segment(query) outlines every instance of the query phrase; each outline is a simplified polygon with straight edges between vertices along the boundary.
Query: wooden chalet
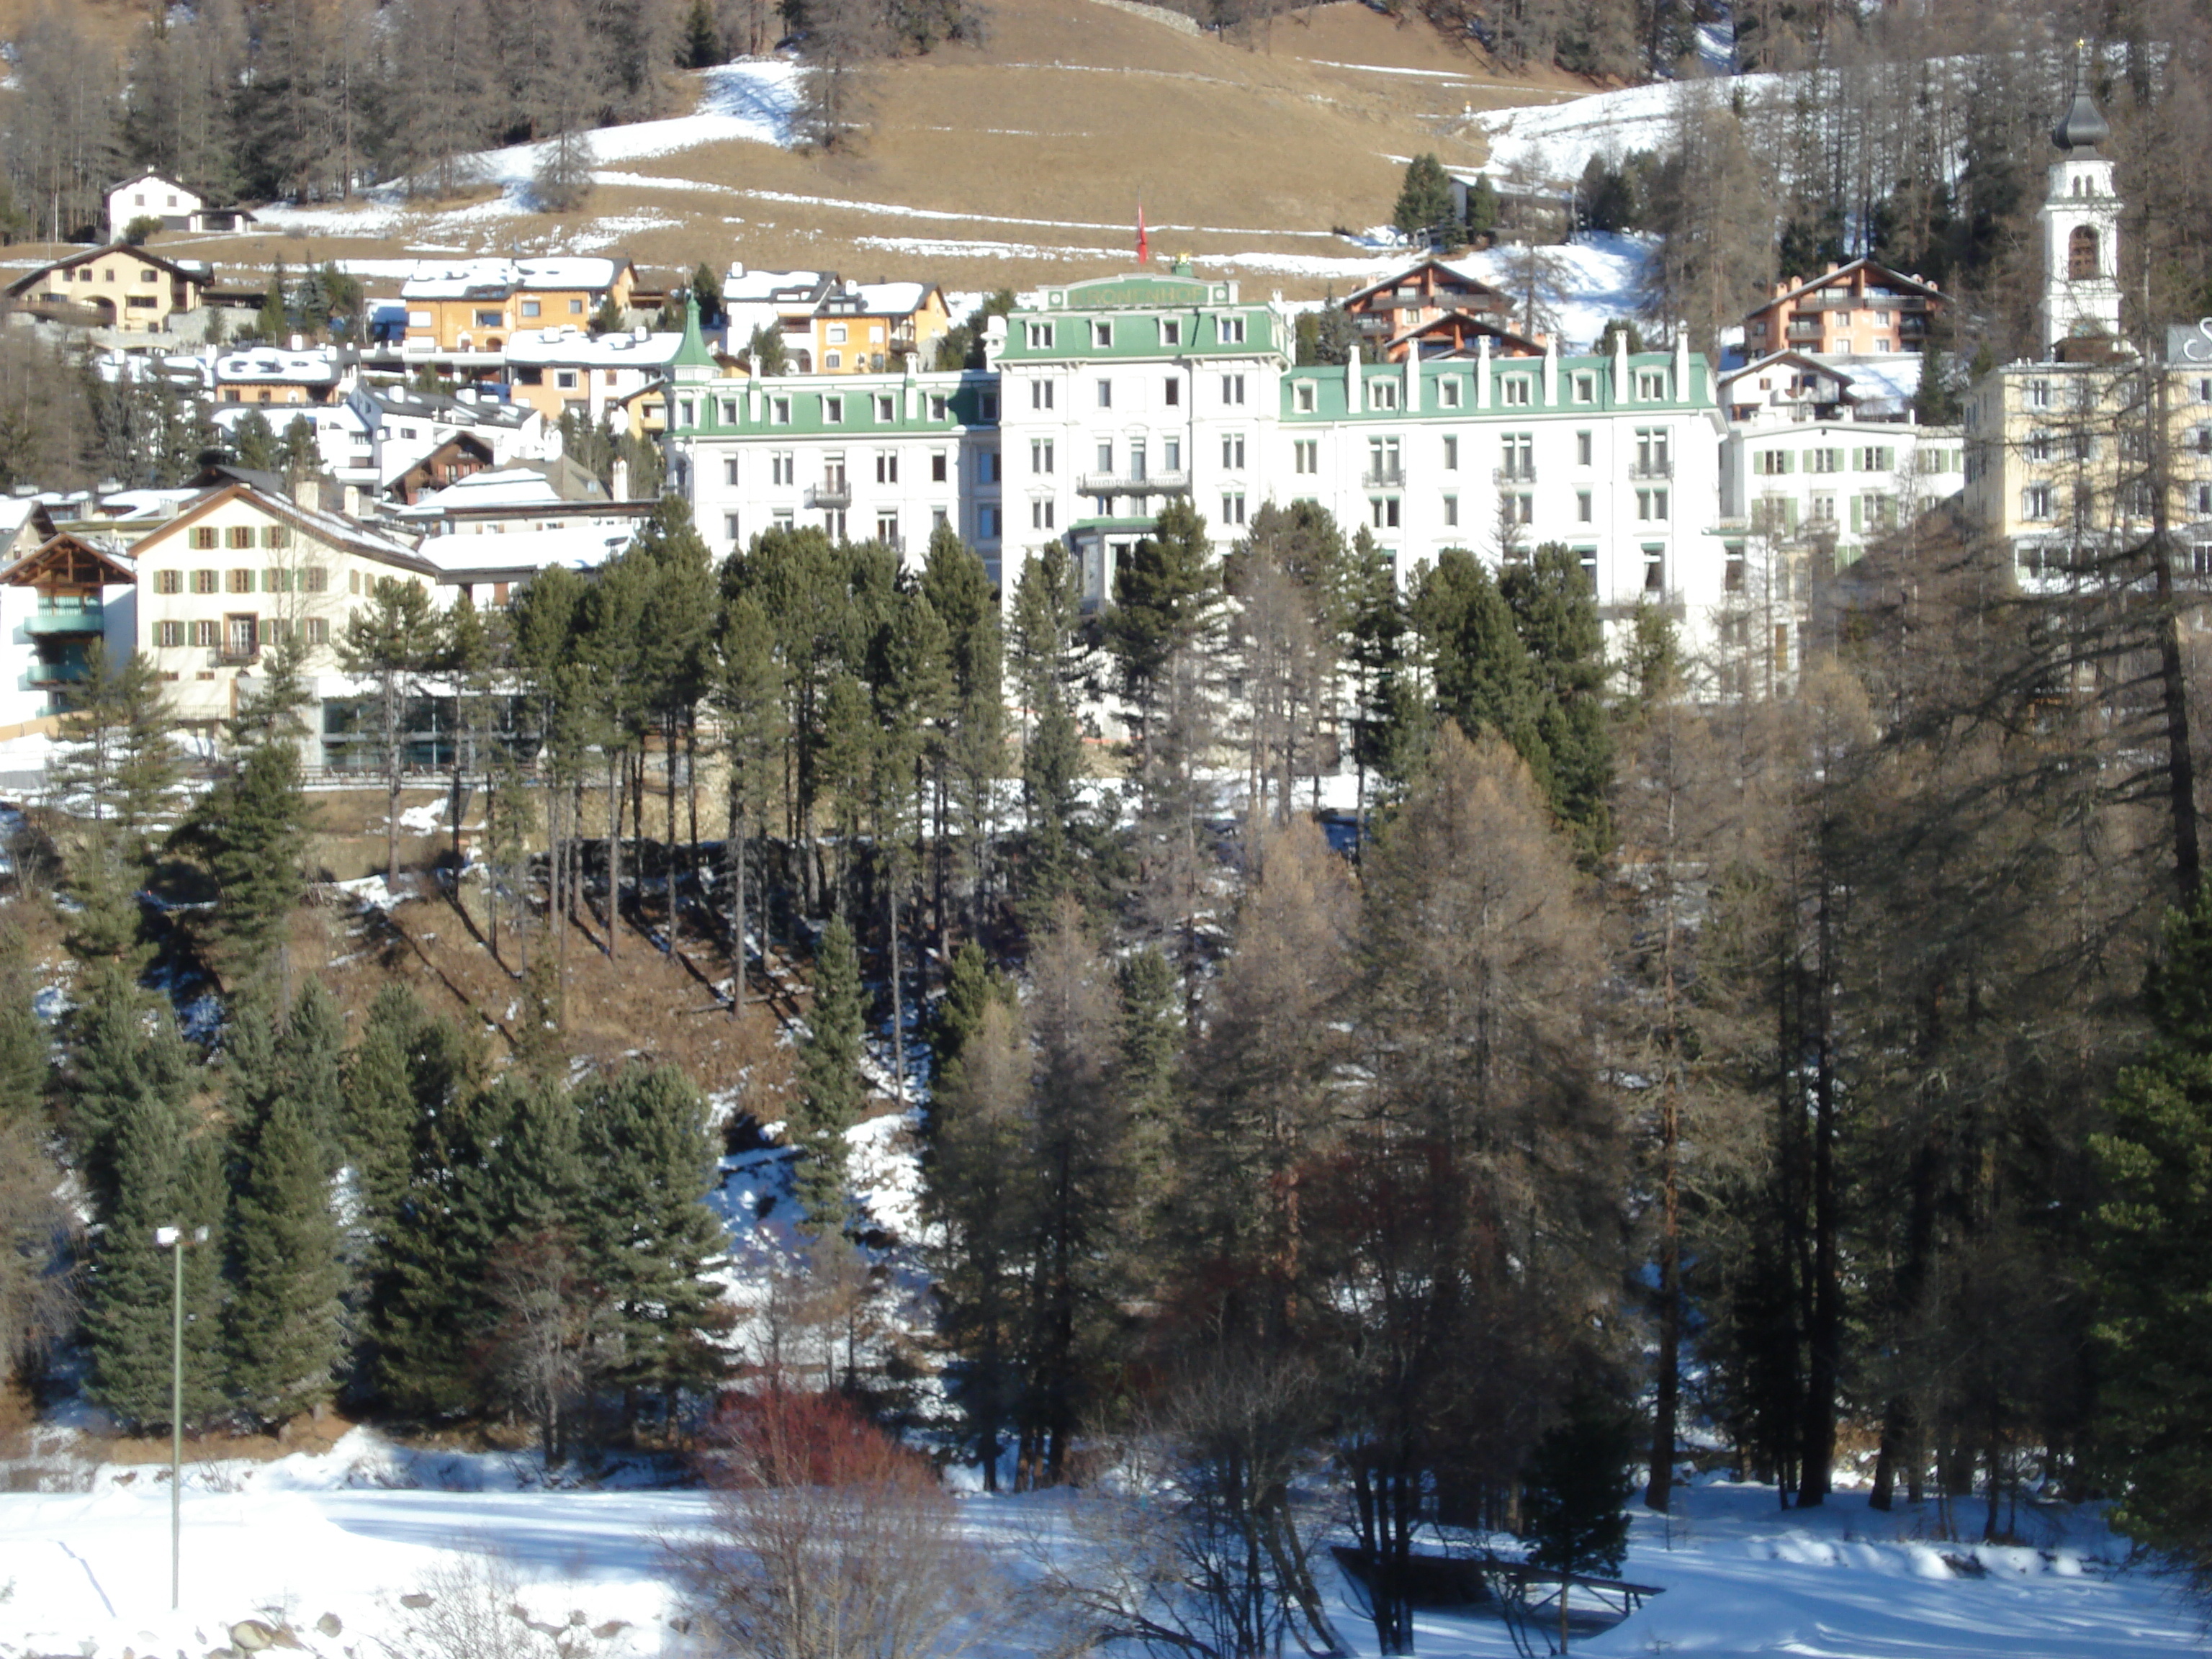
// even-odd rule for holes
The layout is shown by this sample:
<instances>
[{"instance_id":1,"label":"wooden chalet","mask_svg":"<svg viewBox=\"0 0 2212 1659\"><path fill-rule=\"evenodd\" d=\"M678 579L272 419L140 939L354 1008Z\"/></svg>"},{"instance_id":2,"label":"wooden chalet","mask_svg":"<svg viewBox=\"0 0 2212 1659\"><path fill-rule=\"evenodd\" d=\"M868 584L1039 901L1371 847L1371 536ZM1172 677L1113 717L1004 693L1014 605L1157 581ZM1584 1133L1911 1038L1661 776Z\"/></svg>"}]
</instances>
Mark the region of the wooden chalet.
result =
<instances>
[{"instance_id":1,"label":"wooden chalet","mask_svg":"<svg viewBox=\"0 0 2212 1659\"><path fill-rule=\"evenodd\" d=\"M1361 341L1378 349L1425 325L1454 313L1509 318L1515 307L1512 296L1442 258L1429 257L1402 271L1355 291L1343 301L1343 309L1354 319Z\"/></svg>"},{"instance_id":2,"label":"wooden chalet","mask_svg":"<svg viewBox=\"0 0 2212 1659\"><path fill-rule=\"evenodd\" d=\"M104 638L106 625L106 588L137 583L133 562L76 534L61 531L0 573L0 584L35 590L36 607L22 622L35 655L27 674L30 686L61 688L89 678L91 646Z\"/></svg>"},{"instance_id":3,"label":"wooden chalet","mask_svg":"<svg viewBox=\"0 0 2212 1659\"><path fill-rule=\"evenodd\" d=\"M464 431L445 441L388 483L386 493L390 499L411 507L425 494L441 489L495 464L491 447L473 434Z\"/></svg>"}]
</instances>

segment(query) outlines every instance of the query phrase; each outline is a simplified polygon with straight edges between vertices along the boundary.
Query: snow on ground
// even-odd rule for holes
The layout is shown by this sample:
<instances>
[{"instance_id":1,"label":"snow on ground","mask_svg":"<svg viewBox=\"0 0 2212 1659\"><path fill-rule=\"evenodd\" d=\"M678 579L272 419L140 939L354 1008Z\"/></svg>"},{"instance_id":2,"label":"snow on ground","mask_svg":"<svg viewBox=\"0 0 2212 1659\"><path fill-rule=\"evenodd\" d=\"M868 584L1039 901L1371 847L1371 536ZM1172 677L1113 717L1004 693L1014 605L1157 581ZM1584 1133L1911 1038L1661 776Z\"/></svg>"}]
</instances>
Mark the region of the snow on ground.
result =
<instances>
[{"instance_id":1,"label":"snow on ground","mask_svg":"<svg viewBox=\"0 0 2212 1659\"><path fill-rule=\"evenodd\" d=\"M1589 95L1559 105L1520 106L1478 113L1474 120L1489 139L1489 152L1484 170L1494 176L1506 173L1565 185L1578 179L1591 155L1617 160L1638 150L1664 149L1681 93L1678 82L1657 82ZM1748 82L1770 77L1744 77Z\"/></svg>"},{"instance_id":2,"label":"snow on ground","mask_svg":"<svg viewBox=\"0 0 2212 1659\"><path fill-rule=\"evenodd\" d=\"M419 1652L401 1596L514 1575L515 1600L556 1625L581 1613L605 1659L681 1651L659 1540L700 1525L709 1501L700 1492L641 1487L635 1468L596 1490L549 1489L532 1456L405 1453L358 1429L326 1453L188 1468L184 1504L184 1607L168 1611L168 1487L164 1467L100 1468L80 1491L0 1494L0 1655L205 1652L246 1617L288 1623L310 1653ZM1823 1659L2142 1659L2191 1650L2200 1625L2168 1581L2117 1569L2120 1547L2086 1513L2023 1510L2026 1546L1998 1548L1930 1543L1925 1512L1876 1515L1848 1492L1816 1511L1779 1511L1771 1489L1711 1482L1691 1488L1673 1522L1638 1510L1624 1578L1664 1589L1624 1626L1576 1644L1588 1654L1813 1655ZM1064 1496L963 1499L970 1533L1017 1572L1024 1547L1063 1534ZM1447 1659L1511 1653L1508 1633L1492 1620L1421 1611L1415 1622L1419 1652ZM1374 1636L1330 1574L1331 1611L1352 1654L1375 1654ZM996 1653L1034 1652L1034 1644L1007 1643ZM317 1632L327 1613L342 1633Z\"/></svg>"},{"instance_id":3,"label":"snow on ground","mask_svg":"<svg viewBox=\"0 0 2212 1659\"><path fill-rule=\"evenodd\" d=\"M1592 232L1579 234L1572 242L1543 249L1552 265L1550 307L1563 339L1573 349L1588 349L1600 337L1606 321L1617 317L1633 317L1641 311L1655 245L1650 240L1631 234ZM1510 293L1514 292L1516 250L1500 247L1455 262Z\"/></svg>"},{"instance_id":4,"label":"snow on ground","mask_svg":"<svg viewBox=\"0 0 2212 1659\"><path fill-rule=\"evenodd\" d=\"M641 161L732 139L787 146L794 142L792 122L799 101L799 67L783 58L739 60L698 72L702 85L697 108L691 115L592 130L589 135L594 164ZM427 227L440 231L532 211L526 192L546 145L522 144L477 153L465 160L472 174L501 191L492 198L430 216ZM380 186L353 204L319 208L277 204L257 211L260 220L289 232L366 234L390 232L413 210L398 186ZM571 246L597 246L635 231L677 222L659 216L639 216L629 221L600 221L601 240ZM614 169L593 176L608 183L669 183Z\"/></svg>"}]
</instances>

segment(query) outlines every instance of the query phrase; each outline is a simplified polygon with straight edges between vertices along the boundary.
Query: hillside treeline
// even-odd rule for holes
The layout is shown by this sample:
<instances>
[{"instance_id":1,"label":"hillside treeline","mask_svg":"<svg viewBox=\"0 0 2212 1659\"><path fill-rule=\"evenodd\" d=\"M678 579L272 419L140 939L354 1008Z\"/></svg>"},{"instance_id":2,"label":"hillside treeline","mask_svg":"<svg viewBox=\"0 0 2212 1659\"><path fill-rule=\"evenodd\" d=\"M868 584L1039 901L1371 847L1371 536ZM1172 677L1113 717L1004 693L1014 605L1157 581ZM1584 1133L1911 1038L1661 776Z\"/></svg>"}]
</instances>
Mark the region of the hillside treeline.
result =
<instances>
[{"instance_id":1,"label":"hillside treeline","mask_svg":"<svg viewBox=\"0 0 2212 1659\"><path fill-rule=\"evenodd\" d=\"M560 1445L675 1433L732 1363L857 1394L1020 1486L1082 1478L1088 1436L1169 1417L1277 1472L1239 1499L1259 1533L1304 1527L1304 1470L1333 1468L1347 1522L1379 1562L1405 1561L1418 1527L1513 1523L1528 1461L1561 1425L1636 1411L1652 1453L1646 1501L1664 1508L1687 1425L1801 1506L1863 1477L1880 1506L1932 1497L1943 1527L2000 1538L2021 1494L2120 1492L2141 1536L2187 1552L2195 1419L2172 1393L2204 1359L2194 1305L2212 915L2195 903L2202 675L2122 562L2043 597L2021 593L2004 552L1938 519L1899 531L1834 590L1802 675L1770 679L1764 629L1723 627L1715 661L1682 661L1663 612L1644 611L1612 658L1571 554L1513 541L1392 580L1387 560L1310 506L1265 509L1230 547L1176 505L1092 614L1058 554L1025 560L1003 621L980 559L944 532L920 566L810 530L769 532L718 566L677 501L596 578L549 571L507 615L434 614L415 588L382 584L345 630L394 804L418 701L451 697L452 765L488 799L476 915L519 989L503 1048L387 992L349 1034L283 951L307 842L286 654L235 722L232 769L178 819L160 682L137 662L100 668L64 750L51 866L77 973L51 1066L19 963L0 1008L11 1161L9 1334L20 1381L52 1391L69 1375L126 1423L166 1420L157 1224L210 1230L186 1254L195 1419L270 1422L323 1401L432 1420L512 1410ZM790 1091L738 1103L784 1125L805 1261L828 1329L730 1349L712 1285L711 1146L695 1085L665 1070L571 1079L560 1035L576 951L626 955L674 942L730 957L732 1011L779 991L769 957L813 961ZM944 1410L858 1333L887 1240L859 1205L847 1131L933 1079L920 1134ZM140 987L157 947L161 983L212 975L226 1018L191 1042ZM1129 733L1105 778L1084 721L1103 697ZM1310 810L1323 775L1355 783L1332 843ZM1376 1604L1386 1645L1411 1639L1388 1565ZM90 1207L81 1237L52 1208L58 1162ZM1295 1550L1252 1567L1296 1607ZM1738 679L1776 695L1716 704L1697 688Z\"/></svg>"}]
</instances>

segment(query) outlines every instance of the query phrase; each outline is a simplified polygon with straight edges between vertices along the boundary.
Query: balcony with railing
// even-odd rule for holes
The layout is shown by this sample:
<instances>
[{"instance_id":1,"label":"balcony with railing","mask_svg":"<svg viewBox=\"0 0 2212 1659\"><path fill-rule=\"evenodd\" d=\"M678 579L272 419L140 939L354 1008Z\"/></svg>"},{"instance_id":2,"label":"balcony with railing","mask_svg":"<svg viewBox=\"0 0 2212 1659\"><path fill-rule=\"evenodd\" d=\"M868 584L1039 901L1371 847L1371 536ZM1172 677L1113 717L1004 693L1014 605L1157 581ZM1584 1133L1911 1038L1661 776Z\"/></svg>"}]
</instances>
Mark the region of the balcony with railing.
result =
<instances>
[{"instance_id":1,"label":"balcony with railing","mask_svg":"<svg viewBox=\"0 0 2212 1659\"><path fill-rule=\"evenodd\" d=\"M261 653L261 647L258 640L250 644L240 641L228 642L216 648L214 658L218 665L234 667L246 666L257 663Z\"/></svg>"},{"instance_id":2,"label":"balcony with railing","mask_svg":"<svg viewBox=\"0 0 2212 1659\"><path fill-rule=\"evenodd\" d=\"M1493 483L1501 485L1516 485L1533 484L1536 480L1536 471L1532 463L1525 465L1510 465L1493 469Z\"/></svg>"},{"instance_id":3,"label":"balcony with railing","mask_svg":"<svg viewBox=\"0 0 2212 1659\"><path fill-rule=\"evenodd\" d=\"M1394 489L1402 487L1404 483L1403 467L1397 465L1370 466L1363 476L1362 486L1368 489Z\"/></svg>"},{"instance_id":4,"label":"balcony with railing","mask_svg":"<svg viewBox=\"0 0 2212 1659\"><path fill-rule=\"evenodd\" d=\"M86 606L67 608L60 606L40 609L25 620L25 630L30 636L98 635L103 632L104 609L97 600Z\"/></svg>"},{"instance_id":5,"label":"balcony with railing","mask_svg":"<svg viewBox=\"0 0 2212 1659\"><path fill-rule=\"evenodd\" d=\"M27 674L27 683L33 687L84 683L90 678L90 667L83 661L40 661L32 665Z\"/></svg>"},{"instance_id":6,"label":"balcony with railing","mask_svg":"<svg viewBox=\"0 0 2212 1659\"><path fill-rule=\"evenodd\" d=\"M805 495L805 505L809 508L829 509L843 509L850 507L853 499L853 492L848 481L833 480L822 484L808 487Z\"/></svg>"},{"instance_id":7,"label":"balcony with railing","mask_svg":"<svg viewBox=\"0 0 2212 1659\"><path fill-rule=\"evenodd\" d=\"M1091 472L1079 475L1077 484L1078 494L1102 495L1188 493L1192 487L1188 471L1170 471L1156 472L1132 473L1117 471Z\"/></svg>"}]
</instances>

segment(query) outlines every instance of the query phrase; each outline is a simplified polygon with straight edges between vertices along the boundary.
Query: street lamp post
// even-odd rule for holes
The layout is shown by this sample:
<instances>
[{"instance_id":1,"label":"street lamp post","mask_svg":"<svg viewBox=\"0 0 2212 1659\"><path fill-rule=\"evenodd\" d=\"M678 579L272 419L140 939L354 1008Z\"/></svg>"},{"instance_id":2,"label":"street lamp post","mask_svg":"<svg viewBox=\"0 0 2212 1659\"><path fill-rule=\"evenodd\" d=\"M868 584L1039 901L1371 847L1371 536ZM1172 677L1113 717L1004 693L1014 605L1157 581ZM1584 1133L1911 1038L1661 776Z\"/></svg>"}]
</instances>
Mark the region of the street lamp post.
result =
<instances>
[{"instance_id":1,"label":"street lamp post","mask_svg":"<svg viewBox=\"0 0 2212 1659\"><path fill-rule=\"evenodd\" d=\"M159 1227L154 1236L158 1248L170 1250L173 1259L172 1446L172 1609L176 1611L180 1602L181 1485L182 1414L183 1258L186 1245L206 1243L210 1231L204 1226L189 1232L179 1227Z\"/></svg>"}]
</instances>

